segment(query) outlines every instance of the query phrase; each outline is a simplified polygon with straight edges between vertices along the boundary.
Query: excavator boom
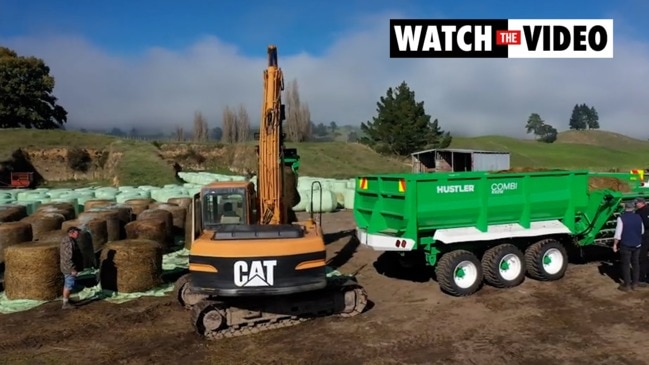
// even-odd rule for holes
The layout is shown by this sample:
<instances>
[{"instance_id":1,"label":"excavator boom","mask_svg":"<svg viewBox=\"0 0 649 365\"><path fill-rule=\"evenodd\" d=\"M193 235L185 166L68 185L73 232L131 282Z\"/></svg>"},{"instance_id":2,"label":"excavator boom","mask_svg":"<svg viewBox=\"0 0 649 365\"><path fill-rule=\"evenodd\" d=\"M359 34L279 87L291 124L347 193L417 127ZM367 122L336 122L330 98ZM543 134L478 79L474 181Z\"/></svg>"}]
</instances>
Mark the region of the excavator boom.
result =
<instances>
[{"instance_id":1,"label":"excavator boom","mask_svg":"<svg viewBox=\"0 0 649 365\"><path fill-rule=\"evenodd\" d=\"M262 118L260 125L258 178L260 211L260 223L273 225L285 223L285 208L283 200L283 179L282 174L283 160L282 122L284 118L284 107L281 102L281 92L284 88L282 69L278 65L277 47L272 45L267 48L268 56L268 65L263 74L264 82L264 94L261 114Z\"/></svg>"}]
</instances>

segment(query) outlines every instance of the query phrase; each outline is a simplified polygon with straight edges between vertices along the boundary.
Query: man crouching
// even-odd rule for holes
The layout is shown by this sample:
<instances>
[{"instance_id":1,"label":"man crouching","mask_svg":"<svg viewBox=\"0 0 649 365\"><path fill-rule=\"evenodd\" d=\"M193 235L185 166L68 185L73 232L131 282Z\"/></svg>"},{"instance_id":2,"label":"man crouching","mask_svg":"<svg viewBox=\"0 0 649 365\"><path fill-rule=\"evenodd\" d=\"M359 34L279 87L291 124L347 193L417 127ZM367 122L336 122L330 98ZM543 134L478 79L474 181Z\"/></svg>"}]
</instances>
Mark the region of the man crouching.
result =
<instances>
[{"instance_id":1,"label":"man crouching","mask_svg":"<svg viewBox=\"0 0 649 365\"><path fill-rule=\"evenodd\" d=\"M72 303L70 301L70 295L76 284L76 278L83 265L83 258L76 241L79 237L80 229L76 227L70 227L67 231L67 236L62 239L60 243L60 269L64 276L63 301L62 309L74 309L77 307Z\"/></svg>"}]
</instances>

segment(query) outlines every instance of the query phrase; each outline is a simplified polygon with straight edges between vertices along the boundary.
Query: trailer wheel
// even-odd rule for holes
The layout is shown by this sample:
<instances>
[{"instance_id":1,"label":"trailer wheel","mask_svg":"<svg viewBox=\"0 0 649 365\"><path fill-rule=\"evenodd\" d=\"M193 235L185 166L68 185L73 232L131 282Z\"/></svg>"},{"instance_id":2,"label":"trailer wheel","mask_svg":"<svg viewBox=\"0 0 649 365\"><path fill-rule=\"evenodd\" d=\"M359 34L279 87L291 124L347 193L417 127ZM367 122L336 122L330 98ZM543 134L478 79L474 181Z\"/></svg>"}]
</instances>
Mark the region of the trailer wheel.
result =
<instances>
[{"instance_id":1,"label":"trailer wheel","mask_svg":"<svg viewBox=\"0 0 649 365\"><path fill-rule=\"evenodd\" d=\"M456 250L443 255L436 266L436 277L442 291L454 296L468 296L476 292L481 286L483 279L483 270L479 259L471 252L464 250Z\"/></svg>"},{"instance_id":2,"label":"trailer wheel","mask_svg":"<svg viewBox=\"0 0 649 365\"><path fill-rule=\"evenodd\" d=\"M528 274L534 279L542 281L550 281L557 280L563 277L567 269L568 263L568 258L566 249L561 243L553 239L547 239L535 243L528 247L525 253L526 265L528 269Z\"/></svg>"},{"instance_id":3,"label":"trailer wheel","mask_svg":"<svg viewBox=\"0 0 649 365\"><path fill-rule=\"evenodd\" d=\"M486 282L495 287L500 288L510 288L521 284L525 277L526 272L525 257L521 251L515 246L511 244L501 244L486 251L482 259L482 266Z\"/></svg>"}]
</instances>

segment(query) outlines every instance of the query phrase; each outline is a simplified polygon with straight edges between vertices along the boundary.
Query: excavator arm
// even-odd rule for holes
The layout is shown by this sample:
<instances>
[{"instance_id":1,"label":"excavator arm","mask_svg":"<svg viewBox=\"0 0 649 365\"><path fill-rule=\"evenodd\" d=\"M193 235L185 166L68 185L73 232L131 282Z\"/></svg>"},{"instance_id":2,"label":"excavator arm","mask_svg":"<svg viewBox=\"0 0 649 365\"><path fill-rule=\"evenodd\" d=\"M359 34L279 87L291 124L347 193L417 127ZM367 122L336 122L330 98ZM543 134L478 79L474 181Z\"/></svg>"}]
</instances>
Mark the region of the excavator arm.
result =
<instances>
[{"instance_id":1,"label":"excavator arm","mask_svg":"<svg viewBox=\"0 0 649 365\"><path fill-rule=\"evenodd\" d=\"M271 44L267 49L268 55L268 62L267 69L263 71L264 85L264 90L259 137L259 144L258 189L260 209L260 223L274 225L286 223L287 208L283 200L283 168L284 164L283 157L283 148L282 123L285 118L284 107L281 100L281 93L284 88L284 82L282 70L278 65L277 47Z\"/></svg>"}]
</instances>

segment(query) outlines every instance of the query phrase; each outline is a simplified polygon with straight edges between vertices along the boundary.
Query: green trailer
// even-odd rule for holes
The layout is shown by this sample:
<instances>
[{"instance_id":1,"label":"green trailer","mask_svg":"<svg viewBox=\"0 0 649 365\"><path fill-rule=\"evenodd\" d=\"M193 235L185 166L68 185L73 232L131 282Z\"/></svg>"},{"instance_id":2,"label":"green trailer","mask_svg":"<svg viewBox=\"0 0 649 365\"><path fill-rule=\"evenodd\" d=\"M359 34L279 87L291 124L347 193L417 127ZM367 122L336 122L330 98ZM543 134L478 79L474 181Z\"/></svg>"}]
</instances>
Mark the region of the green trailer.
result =
<instances>
[{"instance_id":1,"label":"green trailer","mask_svg":"<svg viewBox=\"0 0 649 365\"><path fill-rule=\"evenodd\" d=\"M356 180L354 215L357 226L357 236L361 244L378 251L390 251L399 254L399 262L411 264L414 259L434 268L440 288L451 295L462 296L474 294L484 282L501 288L518 286L524 279L526 274L535 279L548 281L562 278L567 268L569 248L593 245L610 245L615 229L616 216L622 209L621 202L643 195L642 189L635 184L630 194L606 189L589 191L589 179L595 175L583 170L510 173L468 172L420 174L392 174L360 176Z\"/></svg>"}]
</instances>

